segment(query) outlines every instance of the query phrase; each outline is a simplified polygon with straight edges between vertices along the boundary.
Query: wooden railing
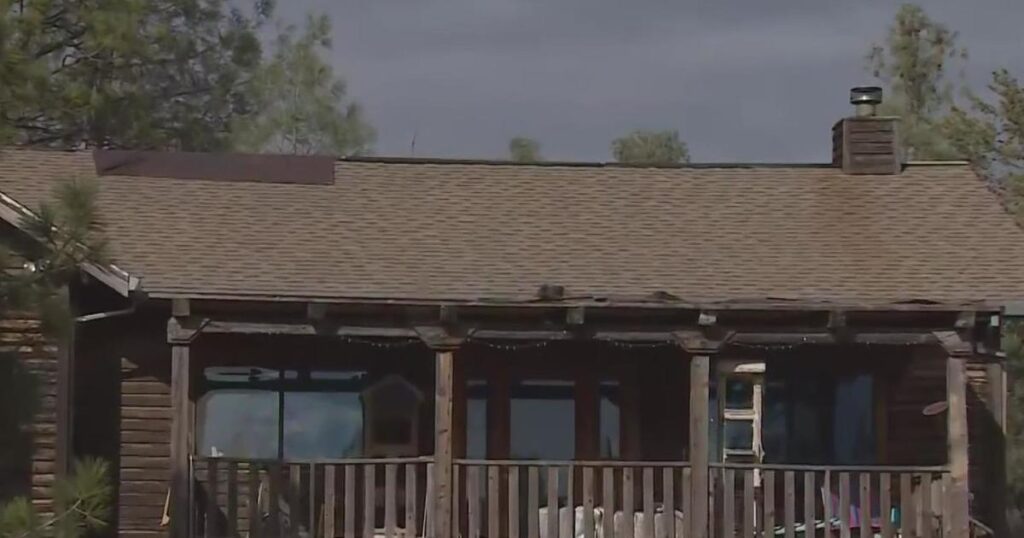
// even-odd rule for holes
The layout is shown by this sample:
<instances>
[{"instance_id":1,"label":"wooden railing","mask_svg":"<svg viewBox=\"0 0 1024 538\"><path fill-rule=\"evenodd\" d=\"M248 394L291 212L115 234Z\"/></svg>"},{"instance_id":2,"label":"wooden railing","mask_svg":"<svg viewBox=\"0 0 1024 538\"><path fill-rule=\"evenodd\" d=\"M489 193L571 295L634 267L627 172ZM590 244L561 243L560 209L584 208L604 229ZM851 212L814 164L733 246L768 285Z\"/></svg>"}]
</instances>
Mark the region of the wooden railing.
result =
<instances>
[{"instance_id":1,"label":"wooden railing","mask_svg":"<svg viewBox=\"0 0 1024 538\"><path fill-rule=\"evenodd\" d=\"M190 525L193 536L211 538L247 536L253 538L297 537L392 538L432 537L433 496L427 493L433 486L431 458L407 458L316 461L288 461L193 457L192 462L192 479Z\"/></svg>"},{"instance_id":2,"label":"wooden railing","mask_svg":"<svg viewBox=\"0 0 1024 538\"><path fill-rule=\"evenodd\" d=\"M430 458L371 459L293 462L194 457L192 461L192 537L306 538L433 538L436 509L433 491L433 465ZM691 469L687 462L556 461L458 460L453 467L454 531L459 538L687 538L690 523ZM951 477L945 467L858 467L712 463L710 469L709 538L806 538L941 537L949 512L945 503Z\"/></svg>"},{"instance_id":3,"label":"wooden railing","mask_svg":"<svg viewBox=\"0 0 1024 538\"><path fill-rule=\"evenodd\" d=\"M529 461L456 460L454 477L457 525L460 535L469 538L613 538L681 538L685 535L690 487L690 468L686 462L546 461Z\"/></svg>"},{"instance_id":4,"label":"wooden railing","mask_svg":"<svg viewBox=\"0 0 1024 538\"><path fill-rule=\"evenodd\" d=\"M891 467L712 464L711 527L710 536L723 538L780 536L785 538L804 537L870 538L879 535L886 538L899 536L929 538L942 536L942 529L949 512L945 505L946 492L949 488L949 473L945 467Z\"/></svg>"}]
</instances>

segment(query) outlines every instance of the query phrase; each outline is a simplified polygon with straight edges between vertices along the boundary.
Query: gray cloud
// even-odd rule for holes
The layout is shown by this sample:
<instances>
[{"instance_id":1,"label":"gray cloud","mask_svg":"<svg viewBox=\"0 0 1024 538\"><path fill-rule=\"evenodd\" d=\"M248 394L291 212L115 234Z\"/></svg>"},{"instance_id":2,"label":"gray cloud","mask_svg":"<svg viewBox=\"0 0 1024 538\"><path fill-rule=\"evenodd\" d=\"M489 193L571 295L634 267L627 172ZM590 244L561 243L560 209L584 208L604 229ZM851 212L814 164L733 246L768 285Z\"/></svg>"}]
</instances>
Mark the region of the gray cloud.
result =
<instances>
[{"instance_id":1,"label":"gray cloud","mask_svg":"<svg viewBox=\"0 0 1024 538\"><path fill-rule=\"evenodd\" d=\"M698 161L825 161L829 156L831 122L849 111L845 101L847 88L867 80L863 57L871 42L880 39L899 2L894 1L728 0L715 1L623 0L291 0L279 6L284 16L294 18L310 10L330 14L336 31L332 61L379 131L378 154L407 156L413 133L417 133L417 156L502 157L509 137L521 134L540 139L546 157L574 160L608 160L610 139L636 127L679 129ZM1024 75L1024 36L1018 29L1024 18L1024 2L1009 0L937 0L922 2L931 15L961 32L961 42L972 50L967 78L975 85L983 84L989 70L1005 65Z\"/></svg>"}]
</instances>

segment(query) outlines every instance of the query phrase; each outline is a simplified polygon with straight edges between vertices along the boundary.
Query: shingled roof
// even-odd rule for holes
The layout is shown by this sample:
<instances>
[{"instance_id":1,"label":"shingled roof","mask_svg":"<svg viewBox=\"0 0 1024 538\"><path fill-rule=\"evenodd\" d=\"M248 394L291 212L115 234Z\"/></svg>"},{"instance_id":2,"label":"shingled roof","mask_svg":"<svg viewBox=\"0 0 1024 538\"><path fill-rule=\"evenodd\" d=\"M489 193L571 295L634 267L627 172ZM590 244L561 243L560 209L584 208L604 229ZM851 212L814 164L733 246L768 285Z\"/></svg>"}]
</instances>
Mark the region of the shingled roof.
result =
<instances>
[{"instance_id":1,"label":"shingled roof","mask_svg":"<svg viewBox=\"0 0 1024 538\"><path fill-rule=\"evenodd\" d=\"M338 160L332 181L313 184L104 175L100 180L100 208L118 267L141 279L141 288L152 296L413 301L530 301L542 284L564 286L568 296L628 302L669 295L692 303L784 301L877 305L912 302L999 305L1024 298L1024 235L978 178L964 164L911 164L898 176L850 176L831 166L714 166L655 168L596 165L526 165L494 163ZM27 207L36 207L60 180L98 175L92 153L8 149L0 154L0 192Z\"/></svg>"}]
</instances>

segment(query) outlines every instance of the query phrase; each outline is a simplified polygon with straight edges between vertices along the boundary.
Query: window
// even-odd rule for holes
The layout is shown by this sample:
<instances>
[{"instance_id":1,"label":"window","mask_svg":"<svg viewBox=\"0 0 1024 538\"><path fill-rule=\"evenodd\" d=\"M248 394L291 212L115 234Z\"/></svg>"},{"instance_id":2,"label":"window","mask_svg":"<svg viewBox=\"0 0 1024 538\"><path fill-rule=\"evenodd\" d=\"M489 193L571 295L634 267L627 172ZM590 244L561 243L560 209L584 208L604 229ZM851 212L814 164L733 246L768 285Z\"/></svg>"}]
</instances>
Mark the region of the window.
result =
<instances>
[{"instance_id":1,"label":"window","mask_svg":"<svg viewBox=\"0 0 1024 538\"><path fill-rule=\"evenodd\" d=\"M530 380L512 384L510 393L511 458L518 459L568 460L573 458L575 453L575 406L573 390L574 384L569 381Z\"/></svg>"},{"instance_id":2,"label":"window","mask_svg":"<svg viewBox=\"0 0 1024 538\"><path fill-rule=\"evenodd\" d=\"M718 374L711 388L711 408L714 413L711 444L714 454L726 461L755 462L760 461L762 452L760 436L764 362L753 362L724 361L717 366Z\"/></svg>"},{"instance_id":3,"label":"window","mask_svg":"<svg viewBox=\"0 0 1024 538\"><path fill-rule=\"evenodd\" d=\"M872 464L876 460L874 427L873 378L868 372L836 372L823 367L814 367L801 363L769 368L765 399L765 459L774 463L819 464L824 463L845 465Z\"/></svg>"},{"instance_id":4,"label":"window","mask_svg":"<svg viewBox=\"0 0 1024 538\"><path fill-rule=\"evenodd\" d=\"M197 404L197 451L202 455L247 458L284 458L293 460L363 456L367 389L373 385L366 371L305 370L293 369L283 370L243 367L209 367L204 370L204 393ZM380 415L388 418L388 405L384 403ZM390 430L383 426L379 434L386 436ZM413 416L406 423L412 424Z\"/></svg>"}]
</instances>

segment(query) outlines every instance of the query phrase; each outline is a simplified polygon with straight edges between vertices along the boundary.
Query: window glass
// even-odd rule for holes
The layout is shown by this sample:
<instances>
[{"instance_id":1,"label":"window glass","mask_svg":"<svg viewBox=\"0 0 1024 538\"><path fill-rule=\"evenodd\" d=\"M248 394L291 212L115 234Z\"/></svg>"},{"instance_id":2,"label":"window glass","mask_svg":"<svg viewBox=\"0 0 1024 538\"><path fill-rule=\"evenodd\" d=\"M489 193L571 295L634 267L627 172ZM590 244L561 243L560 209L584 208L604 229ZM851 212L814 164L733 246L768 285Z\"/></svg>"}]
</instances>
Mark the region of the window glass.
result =
<instances>
[{"instance_id":1,"label":"window glass","mask_svg":"<svg viewBox=\"0 0 1024 538\"><path fill-rule=\"evenodd\" d=\"M620 390L619 383L614 381L602 382L599 386L600 397L599 402L599 438L600 457L607 459L615 459L620 457Z\"/></svg>"},{"instance_id":2,"label":"window glass","mask_svg":"<svg viewBox=\"0 0 1024 538\"><path fill-rule=\"evenodd\" d=\"M197 407L198 452L205 456L227 456L243 458L276 458L278 454L279 397L277 391L242 389L220 389L205 394L199 401Z\"/></svg>"},{"instance_id":3,"label":"window glass","mask_svg":"<svg viewBox=\"0 0 1024 538\"><path fill-rule=\"evenodd\" d=\"M774 463L817 464L876 464L872 376L867 373L841 373L810 367L803 363L767 368L768 381L765 392L764 441L766 461Z\"/></svg>"},{"instance_id":4,"label":"window glass","mask_svg":"<svg viewBox=\"0 0 1024 538\"><path fill-rule=\"evenodd\" d=\"M354 457L362 455L364 424L364 403L363 392L367 386L367 373L362 371L305 370L297 369L280 370L250 367L211 367L205 369L206 391L197 404L197 451L202 455L261 459L282 457L293 460Z\"/></svg>"},{"instance_id":5,"label":"window glass","mask_svg":"<svg viewBox=\"0 0 1024 538\"><path fill-rule=\"evenodd\" d=\"M731 450L752 450L753 442L753 422L750 420L725 420L724 427L724 438L725 448Z\"/></svg>"},{"instance_id":6,"label":"window glass","mask_svg":"<svg viewBox=\"0 0 1024 538\"><path fill-rule=\"evenodd\" d=\"M518 459L568 460L573 458L575 453L575 413L573 389L573 383L566 381L549 381L531 380L513 384L511 388L511 421L511 458Z\"/></svg>"},{"instance_id":7,"label":"window glass","mask_svg":"<svg viewBox=\"0 0 1024 538\"><path fill-rule=\"evenodd\" d=\"M738 378L728 378L725 383L726 389L726 394L725 407L728 409L749 409L753 407L753 384L750 379Z\"/></svg>"},{"instance_id":8,"label":"window glass","mask_svg":"<svg viewBox=\"0 0 1024 538\"><path fill-rule=\"evenodd\" d=\"M292 459L339 458L360 456L362 451L363 407L359 393L346 391L316 392L289 391L284 394L284 457Z\"/></svg>"},{"instance_id":9,"label":"window glass","mask_svg":"<svg viewBox=\"0 0 1024 538\"><path fill-rule=\"evenodd\" d=\"M466 437L466 457L472 459L483 459L487 457L487 402L489 392L487 382L482 380L469 380L467 388Z\"/></svg>"}]
</instances>

